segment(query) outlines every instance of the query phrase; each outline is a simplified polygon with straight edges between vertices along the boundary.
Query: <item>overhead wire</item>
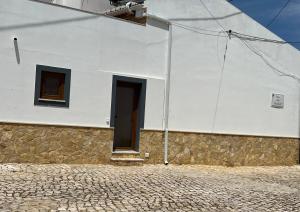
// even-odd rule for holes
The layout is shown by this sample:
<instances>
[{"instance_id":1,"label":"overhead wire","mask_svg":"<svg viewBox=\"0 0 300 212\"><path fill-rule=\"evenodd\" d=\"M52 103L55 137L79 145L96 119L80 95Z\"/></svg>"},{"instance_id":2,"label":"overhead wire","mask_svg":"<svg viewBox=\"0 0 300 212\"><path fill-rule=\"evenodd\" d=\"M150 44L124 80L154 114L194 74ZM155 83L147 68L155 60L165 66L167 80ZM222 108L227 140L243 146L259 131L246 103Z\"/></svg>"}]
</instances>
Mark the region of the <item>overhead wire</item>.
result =
<instances>
[{"instance_id":1,"label":"overhead wire","mask_svg":"<svg viewBox=\"0 0 300 212\"><path fill-rule=\"evenodd\" d=\"M274 17L270 20L268 24L266 24L266 27L268 27L272 25L274 23L284 10L289 4L291 1L292 0L287 0L286 2L280 9ZM228 0L226 1L230 2L233 0ZM296 2L292 1L294 3L300 3L300 2Z\"/></svg>"},{"instance_id":2,"label":"overhead wire","mask_svg":"<svg viewBox=\"0 0 300 212\"><path fill-rule=\"evenodd\" d=\"M208 29L195 27L177 23L176 22L172 22L172 24L178 27L186 29L190 31L197 32L198 32L199 34L208 35L219 37L227 37L227 35L219 35L219 33L224 33L228 34L229 31L231 31L231 35L235 36L239 38L247 40L254 41L268 42L278 44L293 44L300 43L300 41L288 41L271 39L262 37L245 34L237 32L230 30L224 31L222 30L220 31Z\"/></svg>"},{"instance_id":3,"label":"overhead wire","mask_svg":"<svg viewBox=\"0 0 300 212\"><path fill-rule=\"evenodd\" d=\"M300 82L300 78L297 76L293 74L290 74L280 70L280 69L277 68L268 61L268 59L266 59L263 53L255 48L255 47L249 45L251 44L247 43L248 42L242 39L240 39L243 44L252 52L261 58L265 63L266 64L271 68L272 68L273 71L275 71L275 73L279 74L279 76L289 77L294 79L298 81L299 82Z\"/></svg>"},{"instance_id":4,"label":"overhead wire","mask_svg":"<svg viewBox=\"0 0 300 212\"><path fill-rule=\"evenodd\" d=\"M245 40L246 39L252 40L255 41L260 41L276 43L282 44L291 43L300 43L300 42L297 41L291 42L276 40L275 40L253 36L235 32L231 31L233 30L229 30L227 31L226 32L230 35L234 35L240 39L246 46L248 48L254 53L260 57L264 62L281 76L290 77L297 80L299 82L300 82L300 78L299 77L292 74L285 73L285 72L280 70L274 66L265 58L263 54L262 54L256 50L250 47ZM202 0L200 0L200 1L205 8L209 13L215 20L221 28L225 31L225 29L217 19L215 19L215 17L210 11L207 7ZM273 21L278 17L283 10L289 4L290 0L288 0L286 4L284 6L279 12ZM227 50L227 45L229 44L226 44L226 48ZM242 36L244 36L244 40L243 38ZM222 70L224 68L223 66Z\"/></svg>"},{"instance_id":5,"label":"overhead wire","mask_svg":"<svg viewBox=\"0 0 300 212\"><path fill-rule=\"evenodd\" d=\"M231 31L231 35L235 36L239 38L246 39L244 40L256 41L269 42L277 44L293 44L300 43L300 41L288 41L271 39L262 37L245 34L237 32L230 30L224 31L222 30L220 31L208 29L195 27L177 23L176 22L172 22L172 24L178 27L186 29L192 31L200 33L198 34L209 35L219 37L227 37L227 35L219 35L219 33L224 33L228 34L229 31Z\"/></svg>"},{"instance_id":6,"label":"overhead wire","mask_svg":"<svg viewBox=\"0 0 300 212\"><path fill-rule=\"evenodd\" d=\"M208 8L205 3L201 0L199 0L200 2L207 11L218 25L225 31L226 31L222 24L220 23L214 15Z\"/></svg>"},{"instance_id":7,"label":"overhead wire","mask_svg":"<svg viewBox=\"0 0 300 212\"><path fill-rule=\"evenodd\" d=\"M208 8L202 0L200 0L200 1L203 6L211 16L214 20L214 21L224 30L219 32L217 40L217 51L219 52L218 47L219 49L219 41L220 33L222 32L226 32L227 34L227 38L226 42L224 55L223 62L221 69L219 84L218 89L216 106L215 107L213 119L212 128L212 132L214 132L215 128L216 121L219 105L220 98L222 85L223 83L223 76L225 67L226 57L228 49L228 45L229 39L230 38L229 34L222 25ZM218 62L219 60L219 54L218 56Z\"/></svg>"},{"instance_id":8,"label":"overhead wire","mask_svg":"<svg viewBox=\"0 0 300 212\"><path fill-rule=\"evenodd\" d=\"M266 26L267 27L268 27L274 23L275 21L280 15L285 8L289 5L290 1L291 0L287 0L285 4L283 6L273 18Z\"/></svg>"},{"instance_id":9,"label":"overhead wire","mask_svg":"<svg viewBox=\"0 0 300 212\"><path fill-rule=\"evenodd\" d=\"M285 4L282 6L278 12L266 26L267 27L268 27L273 24L283 11L289 4L290 3L300 3L300 1L297 1L287 0ZM274 40L272 41L276 41L273 43L278 43L283 44L287 43L292 44L296 44L300 43L300 41L278 41ZM272 40L267 40L266 40L263 38L262 38L263 40L261 41L265 41L267 42ZM233 1L231 0L227 0L228 2Z\"/></svg>"},{"instance_id":10,"label":"overhead wire","mask_svg":"<svg viewBox=\"0 0 300 212\"><path fill-rule=\"evenodd\" d=\"M226 31L224 27L222 25L215 17L206 6L203 2L202 0L200 0L200 1L204 7L214 19L219 26L223 29L223 32L227 32L228 34L228 40L227 38L225 49L223 63L221 69L221 75L220 77L218 91L217 96L217 100L214 112L212 127L212 132L214 132L215 128L219 104L221 92L221 88L223 83L223 76L225 65L226 60L226 56L228 49L228 42L232 34L233 35L234 35L240 39L243 44L255 54L261 58L263 62L267 64L272 70L281 76L288 77L292 78L296 80L300 83L300 78L297 76L292 74L286 73L277 68L268 61L264 56L264 55L257 50L250 47L247 42L246 40L257 41L269 42L279 44L293 43L284 41L276 40L254 36L244 34L240 33L234 32L231 30ZM280 12L274 20L278 17L284 8L286 7L290 0L288 0L287 4L286 5ZM218 35L220 35L221 31ZM218 55L218 59L219 61L219 57ZM295 43L297 42L292 42ZM218 47L218 42L217 45Z\"/></svg>"},{"instance_id":11,"label":"overhead wire","mask_svg":"<svg viewBox=\"0 0 300 212\"><path fill-rule=\"evenodd\" d=\"M219 35L219 33L225 33L227 32L219 31L212 31L199 28L192 27L185 25L180 24L172 22L172 25L182 28L186 29L187 30L192 31L199 34L211 36L220 37L228 37L224 35ZM211 33L208 32L216 32L215 34Z\"/></svg>"},{"instance_id":12,"label":"overhead wire","mask_svg":"<svg viewBox=\"0 0 300 212\"><path fill-rule=\"evenodd\" d=\"M178 23L179 22L172 22L173 25L180 26L187 28L191 28L190 29L203 31L212 32L218 33L221 31L219 30L215 30L202 28L191 26L186 25ZM222 32L226 33L225 32L225 31L222 30Z\"/></svg>"},{"instance_id":13,"label":"overhead wire","mask_svg":"<svg viewBox=\"0 0 300 212\"><path fill-rule=\"evenodd\" d=\"M174 23L171 24L193 31L197 32L201 34L209 35L214 36L221 37L225 37L230 38L230 36L234 36L240 39L245 46L251 51L258 56L274 71L281 76L288 77L292 78L300 82L300 78L297 76L292 74L286 73L277 68L269 62L261 52L248 44L246 40L255 41L268 42L278 44L300 43L300 41L288 41L278 40L260 37L246 34L240 33L230 30L225 31L225 29L222 25L209 10L202 0L200 0L200 1L204 7L208 12L214 19L216 22L223 30L219 31L215 31L207 29L200 28L196 28L180 24ZM227 39L226 44L223 63L221 69L221 75L222 75L223 75L228 47L228 43L229 39ZM222 76L221 77L220 80L219 85L218 100L220 95L222 82ZM214 129L215 120L218 106L218 102L217 102L214 120L213 129ZM212 32L218 32L218 34L202 33L201 30L203 31ZM222 33L227 33L227 36L222 35L224 36L219 35ZM218 45L219 45L217 40L217 48L219 48ZM218 55L218 59L219 61L219 57Z\"/></svg>"},{"instance_id":14,"label":"overhead wire","mask_svg":"<svg viewBox=\"0 0 300 212\"><path fill-rule=\"evenodd\" d=\"M271 42L279 44L287 44L296 43L300 43L300 41L291 41L277 40L266 38L250 35L236 32L231 30L232 35L233 35L240 38L253 41L254 41Z\"/></svg>"},{"instance_id":15,"label":"overhead wire","mask_svg":"<svg viewBox=\"0 0 300 212\"><path fill-rule=\"evenodd\" d=\"M215 127L217 114L219 106L219 102L220 98L221 90L223 82L223 77L225 66L226 58L228 49L228 45L229 37L228 35L226 41L225 49L223 57L223 63L222 63L220 76L217 96L217 100L215 108L213 117L212 132L214 131ZM218 60L220 64L219 51L219 36L217 39L217 46Z\"/></svg>"}]
</instances>

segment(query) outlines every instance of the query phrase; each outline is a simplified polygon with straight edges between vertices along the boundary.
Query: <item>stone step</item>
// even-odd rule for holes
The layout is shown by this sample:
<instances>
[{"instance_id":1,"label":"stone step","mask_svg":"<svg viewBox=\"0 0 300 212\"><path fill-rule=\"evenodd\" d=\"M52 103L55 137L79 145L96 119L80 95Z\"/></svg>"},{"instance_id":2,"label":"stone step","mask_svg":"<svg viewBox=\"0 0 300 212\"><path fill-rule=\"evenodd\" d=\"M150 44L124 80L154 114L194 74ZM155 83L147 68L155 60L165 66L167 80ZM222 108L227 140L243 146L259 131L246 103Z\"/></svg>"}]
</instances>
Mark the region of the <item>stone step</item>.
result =
<instances>
[{"instance_id":1,"label":"stone step","mask_svg":"<svg viewBox=\"0 0 300 212\"><path fill-rule=\"evenodd\" d=\"M113 165L126 166L139 166L143 165L144 159L140 158L126 158L120 157L122 158L113 157L112 156L111 161Z\"/></svg>"},{"instance_id":2,"label":"stone step","mask_svg":"<svg viewBox=\"0 0 300 212\"><path fill-rule=\"evenodd\" d=\"M127 150L125 151L114 151L112 154L112 158L140 158L140 153L132 150L127 151Z\"/></svg>"}]
</instances>

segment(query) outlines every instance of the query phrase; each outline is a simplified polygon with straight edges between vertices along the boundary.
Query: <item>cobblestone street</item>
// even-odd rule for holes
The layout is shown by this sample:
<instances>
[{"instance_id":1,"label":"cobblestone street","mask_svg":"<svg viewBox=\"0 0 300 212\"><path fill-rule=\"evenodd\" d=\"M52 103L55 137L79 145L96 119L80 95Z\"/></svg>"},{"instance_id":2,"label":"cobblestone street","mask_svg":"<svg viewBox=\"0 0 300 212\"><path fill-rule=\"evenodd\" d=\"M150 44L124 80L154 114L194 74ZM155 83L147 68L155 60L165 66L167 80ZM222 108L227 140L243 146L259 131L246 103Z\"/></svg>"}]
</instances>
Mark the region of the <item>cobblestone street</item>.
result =
<instances>
[{"instance_id":1,"label":"cobblestone street","mask_svg":"<svg viewBox=\"0 0 300 212\"><path fill-rule=\"evenodd\" d=\"M243 167L233 168L206 166L180 166L146 165L139 167L123 167L96 165L36 165L14 164L2 164L0 168L0 211L68 211L179 211L300 211L300 166L286 167Z\"/></svg>"}]
</instances>

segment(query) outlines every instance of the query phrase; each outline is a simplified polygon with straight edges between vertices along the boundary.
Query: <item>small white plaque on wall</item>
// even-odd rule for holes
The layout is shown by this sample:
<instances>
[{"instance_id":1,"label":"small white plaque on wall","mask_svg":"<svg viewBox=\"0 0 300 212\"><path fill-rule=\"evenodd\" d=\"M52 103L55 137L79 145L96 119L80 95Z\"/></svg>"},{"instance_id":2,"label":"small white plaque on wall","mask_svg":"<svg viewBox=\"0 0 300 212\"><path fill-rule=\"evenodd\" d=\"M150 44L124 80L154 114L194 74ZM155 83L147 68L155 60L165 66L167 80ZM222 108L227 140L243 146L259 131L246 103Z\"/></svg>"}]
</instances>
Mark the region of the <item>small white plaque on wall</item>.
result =
<instances>
[{"instance_id":1,"label":"small white plaque on wall","mask_svg":"<svg viewBox=\"0 0 300 212\"><path fill-rule=\"evenodd\" d=\"M272 97L272 102L271 106L274 108L278 108L280 109L284 108L284 95L280 94L274 94L273 92Z\"/></svg>"}]
</instances>

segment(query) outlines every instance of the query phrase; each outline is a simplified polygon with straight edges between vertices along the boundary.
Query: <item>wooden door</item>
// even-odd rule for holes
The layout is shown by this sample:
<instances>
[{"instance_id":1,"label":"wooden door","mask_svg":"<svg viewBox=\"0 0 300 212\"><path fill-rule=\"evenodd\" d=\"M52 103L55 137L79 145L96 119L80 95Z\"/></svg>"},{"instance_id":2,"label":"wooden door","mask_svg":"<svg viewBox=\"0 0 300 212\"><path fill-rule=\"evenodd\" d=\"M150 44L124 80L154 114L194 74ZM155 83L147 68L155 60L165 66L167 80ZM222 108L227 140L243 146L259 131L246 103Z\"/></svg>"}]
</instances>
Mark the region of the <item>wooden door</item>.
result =
<instances>
[{"instance_id":1,"label":"wooden door","mask_svg":"<svg viewBox=\"0 0 300 212\"><path fill-rule=\"evenodd\" d=\"M116 87L115 113L114 121L115 125L114 136L114 150L135 150L138 134L139 136L139 110L140 110L139 106L141 90L141 84L123 81L118 81Z\"/></svg>"}]
</instances>

